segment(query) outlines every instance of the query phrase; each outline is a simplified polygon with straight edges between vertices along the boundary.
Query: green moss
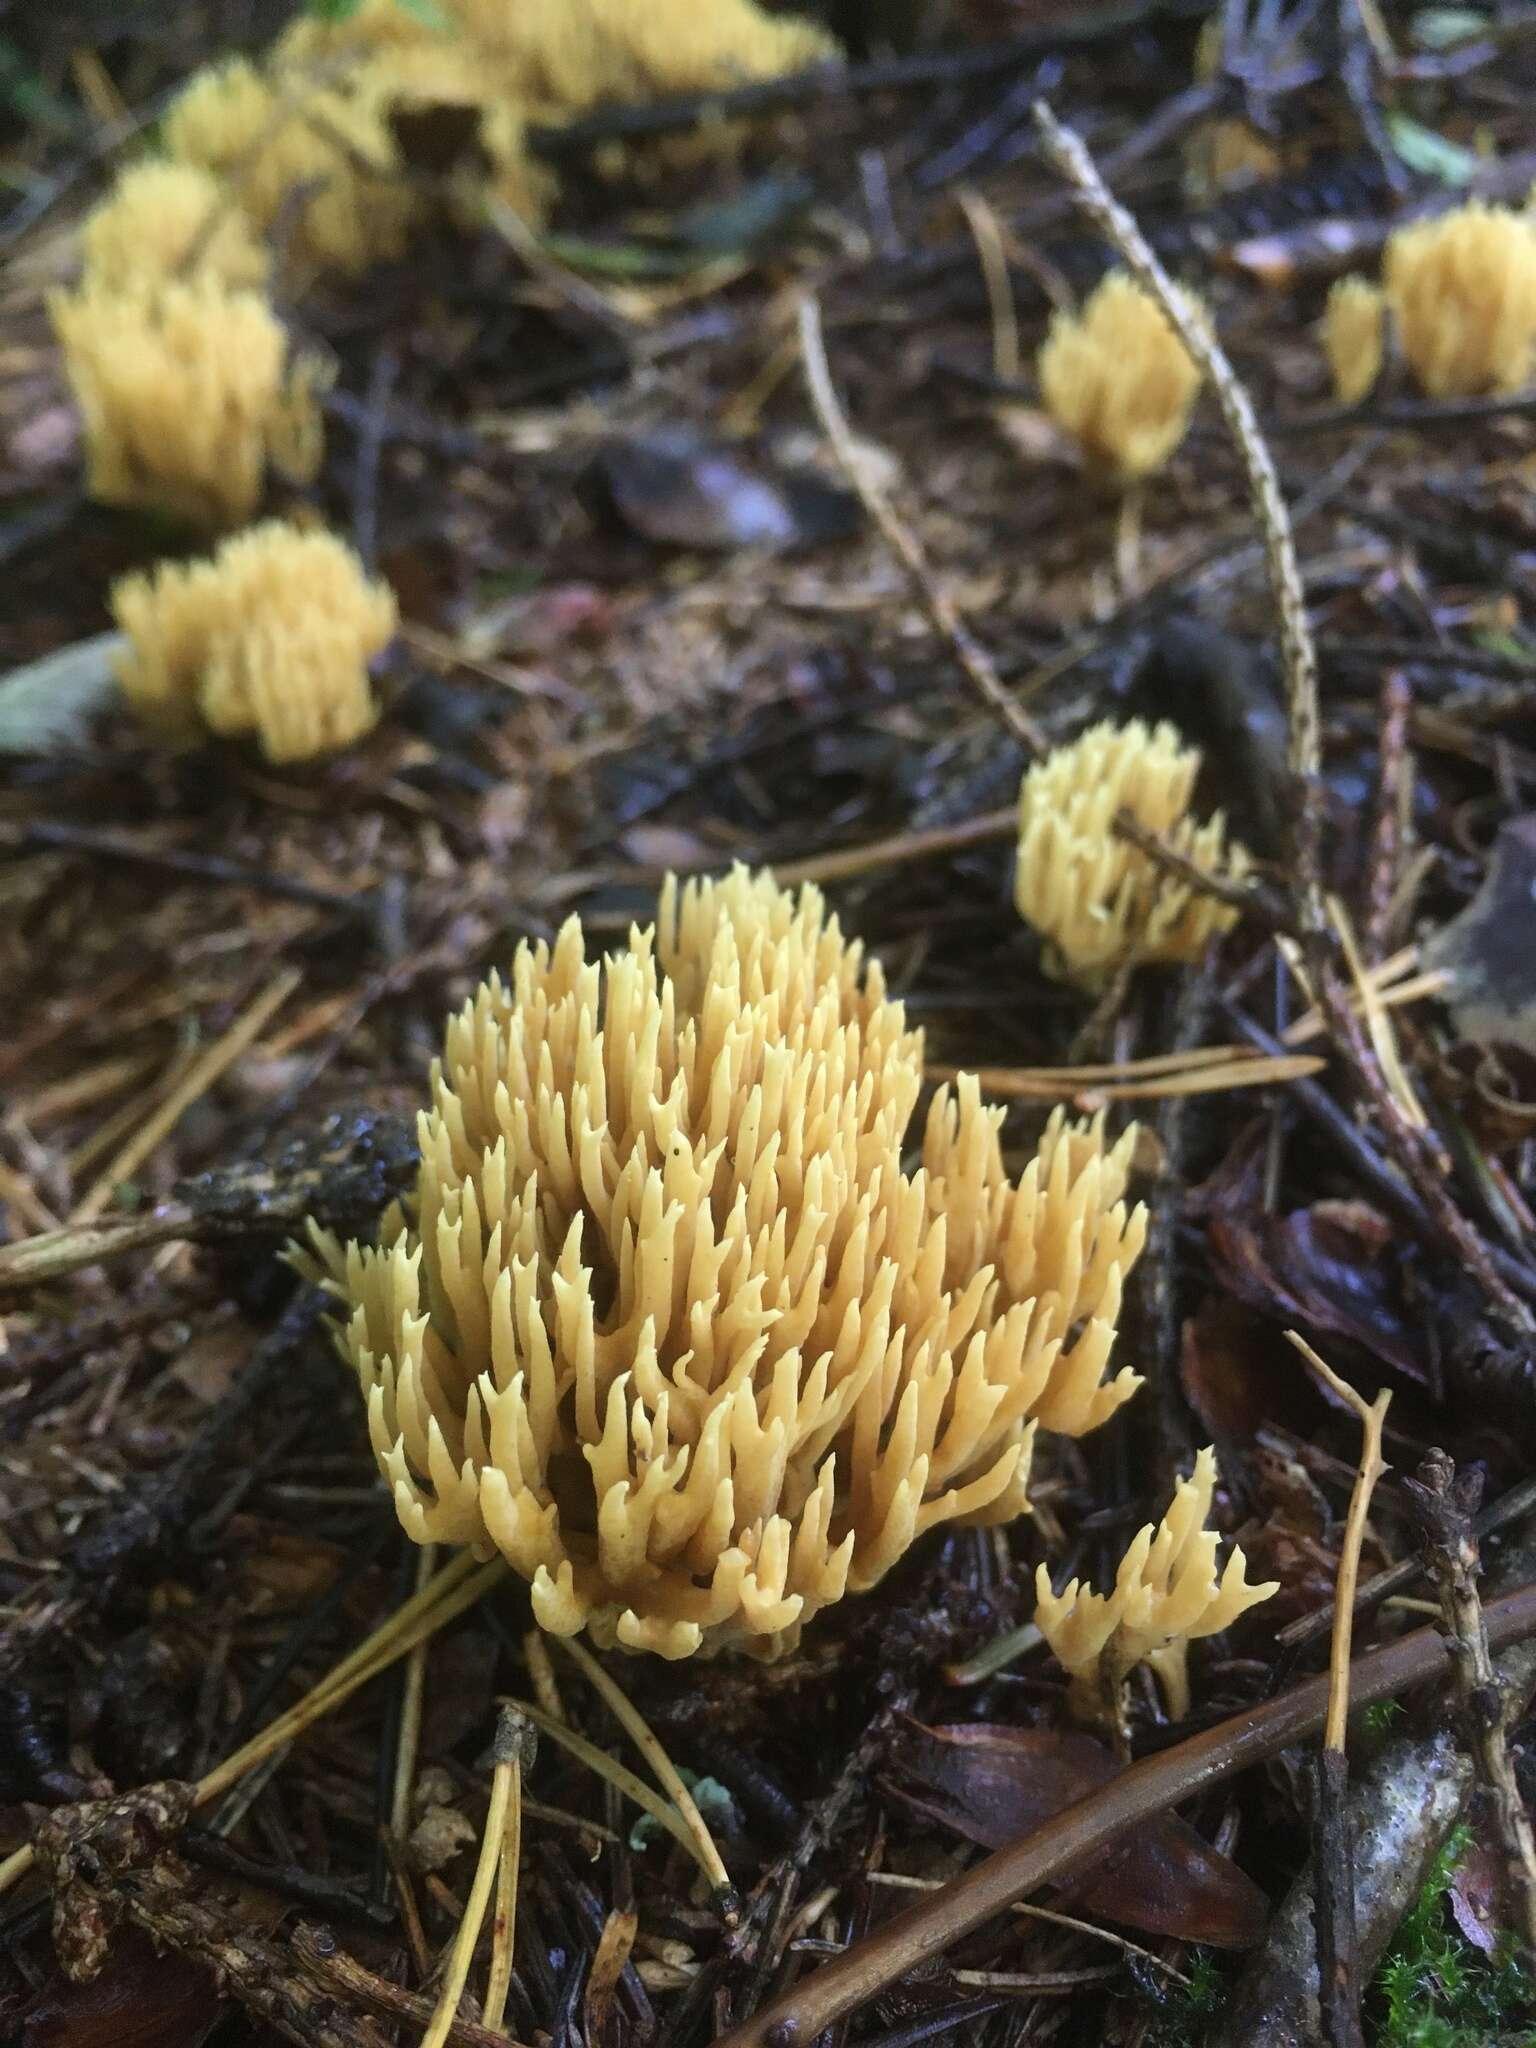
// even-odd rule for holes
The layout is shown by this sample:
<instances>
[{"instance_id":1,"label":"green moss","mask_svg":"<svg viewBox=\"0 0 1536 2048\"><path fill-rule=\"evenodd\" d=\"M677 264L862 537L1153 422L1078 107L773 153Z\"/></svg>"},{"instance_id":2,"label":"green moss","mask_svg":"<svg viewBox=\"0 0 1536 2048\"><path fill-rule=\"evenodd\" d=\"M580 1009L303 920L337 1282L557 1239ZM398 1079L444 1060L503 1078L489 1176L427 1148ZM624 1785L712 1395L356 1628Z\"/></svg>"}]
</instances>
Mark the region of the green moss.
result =
<instances>
[{"instance_id":1,"label":"green moss","mask_svg":"<svg viewBox=\"0 0 1536 2048\"><path fill-rule=\"evenodd\" d=\"M1455 1871L1471 1839L1471 1830L1463 1825L1451 1833L1436 1858L1421 1892L1402 1923L1376 1977L1373 1992L1383 2014L1376 2038L1380 2048L1502 2048L1529 2048L1536 2043L1532 1978L1512 1955L1487 1957L1461 1934L1446 1904Z\"/></svg>"},{"instance_id":2,"label":"green moss","mask_svg":"<svg viewBox=\"0 0 1536 2048\"><path fill-rule=\"evenodd\" d=\"M1225 1999L1228 1985L1214 1952L1198 1947L1181 1966L1188 1981L1186 1986L1172 1985L1146 2037L1146 2048L1198 2048Z\"/></svg>"}]
</instances>

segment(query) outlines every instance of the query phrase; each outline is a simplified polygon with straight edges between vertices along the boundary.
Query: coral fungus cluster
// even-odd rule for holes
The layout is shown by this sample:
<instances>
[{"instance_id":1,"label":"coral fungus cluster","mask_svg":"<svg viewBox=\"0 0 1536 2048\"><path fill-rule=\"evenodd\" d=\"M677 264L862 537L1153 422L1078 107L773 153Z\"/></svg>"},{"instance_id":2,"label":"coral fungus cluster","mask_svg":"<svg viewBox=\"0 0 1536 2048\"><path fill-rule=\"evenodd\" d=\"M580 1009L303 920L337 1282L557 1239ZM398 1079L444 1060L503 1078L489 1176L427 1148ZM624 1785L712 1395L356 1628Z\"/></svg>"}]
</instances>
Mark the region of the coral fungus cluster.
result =
<instances>
[{"instance_id":1,"label":"coral fungus cluster","mask_svg":"<svg viewBox=\"0 0 1536 2048\"><path fill-rule=\"evenodd\" d=\"M1059 1595L1052 1592L1045 1567L1038 1568L1036 1622L1058 1660L1071 1676L1074 1701L1082 1718L1119 1722L1119 1692L1125 1676L1137 1663L1148 1662L1162 1682L1172 1716L1179 1719L1189 1708L1185 1666L1188 1642L1230 1628L1244 1613L1278 1591L1278 1583L1248 1584L1243 1549L1234 1546L1224 1571L1217 1575L1218 1536L1207 1526L1217 1474L1214 1450L1201 1450L1191 1477L1179 1484L1162 1523L1143 1527L1123 1556L1112 1591L1101 1595L1074 1577Z\"/></svg>"},{"instance_id":2,"label":"coral fungus cluster","mask_svg":"<svg viewBox=\"0 0 1536 2048\"><path fill-rule=\"evenodd\" d=\"M366 1396L373 1445L409 1534L501 1552L528 1581L541 1626L675 1657L732 1646L778 1656L819 1608L878 1581L920 1532L947 1520L1004 1521L1023 1510L1036 1424L1077 1436L1104 1421L1138 1384L1128 1369L1106 1379L1124 1277L1140 1250L1145 1219L1123 1203L1133 1132L1110 1146L1100 1125L1053 1122L1018 1181L1002 1165L999 1122L969 1078L933 1102L917 1172L904 1171L901 1153L922 1080L921 1038L812 888L793 896L739 869L728 880L664 888L657 925L602 961L588 958L575 919L553 945L521 946L508 985L493 977L451 1023L423 1118L416 1195L369 1249L314 1233L318 1264L345 1305L338 1341Z\"/></svg>"},{"instance_id":3,"label":"coral fungus cluster","mask_svg":"<svg viewBox=\"0 0 1536 2048\"><path fill-rule=\"evenodd\" d=\"M1141 480L1162 467L1184 437L1201 383L1200 370L1154 298L1129 274L1117 271L1105 276L1078 313L1057 312L1038 355L1037 372L1044 401L1055 422L1077 441L1090 467L1121 486Z\"/></svg>"},{"instance_id":4,"label":"coral fungus cluster","mask_svg":"<svg viewBox=\"0 0 1536 2048\"><path fill-rule=\"evenodd\" d=\"M83 421L90 493L104 503L172 510L195 523L225 527L249 517L260 501L268 466L299 482L315 476L323 449L315 363L292 357L284 330L259 291L230 288L213 275L196 275L189 281L115 287L89 280L77 291L55 294L50 307Z\"/></svg>"},{"instance_id":5,"label":"coral fungus cluster","mask_svg":"<svg viewBox=\"0 0 1536 2048\"><path fill-rule=\"evenodd\" d=\"M1385 351L1386 300L1380 288L1364 278L1349 277L1338 280L1330 289L1321 330L1336 398L1344 405L1354 405L1364 399L1374 387L1381 372Z\"/></svg>"},{"instance_id":6,"label":"coral fungus cluster","mask_svg":"<svg viewBox=\"0 0 1536 2048\"><path fill-rule=\"evenodd\" d=\"M279 39L264 65L241 58L199 75L168 112L164 136L171 155L226 178L239 206L265 231L287 203L296 205L291 232L296 255L313 268L353 273L402 253L412 232L430 217L430 194L403 161L392 118L401 110L429 103L473 109L489 188L524 218L542 219L554 190L551 175L530 158L524 136L531 120L559 123L607 99L635 100L771 76L834 58L837 45L809 23L769 16L749 0L518 0L445 0L437 19L424 18L390 0L372 0L337 21L302 18Z\"/></svg>"},{"instance_id":7,"label":"coral fungus cluster","mask_svg":"<svg viewBox=\"0 0 1536 2048\"><path fill-rule=\"evenodd\" d=\"M1536 222L1514 210L1473 202L1445 214L1400 228L1388 239L1382 280L1402 353L1421 388L1432 398L1514 391L1530 380L1536 355Z\"/></svg>"},{"instance_id":8,"label":"coral fungus cluster","mask_svg":"<svg viewBox=\"0 0 1536 2048\"><path fill-rule=\"evenodd\" d=\"M472 110L481 186L527 219L541 219L554 185L524 148L529 119L562 120L609 96L631 98L761 77L833 58L837 46L810 24L767 16L749 0L643 6L639 0L531 0L517 7L451 0L428 18L390 0L370 0L338 21L301 18L260 63L238 57L197 74L166 113L163 157L130 167L83 229L81 288L55 295L50 309L84 421L91 492L112 502L160 506L211 524L237 523L256 510L267 463L306 479L317 464L322 431L312 365L286 372L283 328L261 295L271 266L264 237L276 230L299 277L323 270L351 274L403 254L413 233L466 186L413 177L396 136L395 117L429 106ZM184 383L192 391L189 421L162 435Z\"/></svg>"},{"instance_id":9,"label":"coral fungus cluster","mask_svg":"<svg viewBox=\"0 0 1536 2048\"><path fill-rule=\"evenodd\" d=\"M1331 291L1323 331L1336 394L1343 403L1354 403L1371 389L1382 364L1387 314L1404 361L1420 389L1433 400L1518 391L1536 375L1536 221L1529 212L1475 201L1396 229L1387 241L1380 288L1359 277L1343 280Z\"/></svg>"},{"instance_id":10,"label":"coral fungus cluster","mask_svg":"<svg viewBox=\"0 0 1536 2048\"><path fill-rule=\"evenodd\" d=\"M1236 880L1247 870L1246 854L1228 839L1220 813L1201 826L1189 814L1201 755L1182 744L1173 726L1132 720L1121 728L1109 720L1093 726L1073 744L1056 748L1026 771L1020 788L1015 899L1019 912L1046 940L1045 964L1051 973L1095 988L1128 963L1196 960L1210 939L1234 922L1234 909L1160 868L1152 856L1114 831L1120 810L1207 872Z\"/></svg>"},{"instance_id":11,"label":"coral fungus cluster","mask_svg":"<svg viewBox=\"0 0 1536 2048\"><path fill-rule=\"evenodd\" d=\"M353 552L334 536L268 520L226 541L211 559L186 565L171 563L121 579L112 589L112 609L130 644L120 672L127 699L146 723L176 741L203 733L255 736L267 758L275 763L303 761L347 745L372 726L377 716L366 662L388 642L395 628L395 601L386 587L369 581Z\"/></svg>"}]
</instances>

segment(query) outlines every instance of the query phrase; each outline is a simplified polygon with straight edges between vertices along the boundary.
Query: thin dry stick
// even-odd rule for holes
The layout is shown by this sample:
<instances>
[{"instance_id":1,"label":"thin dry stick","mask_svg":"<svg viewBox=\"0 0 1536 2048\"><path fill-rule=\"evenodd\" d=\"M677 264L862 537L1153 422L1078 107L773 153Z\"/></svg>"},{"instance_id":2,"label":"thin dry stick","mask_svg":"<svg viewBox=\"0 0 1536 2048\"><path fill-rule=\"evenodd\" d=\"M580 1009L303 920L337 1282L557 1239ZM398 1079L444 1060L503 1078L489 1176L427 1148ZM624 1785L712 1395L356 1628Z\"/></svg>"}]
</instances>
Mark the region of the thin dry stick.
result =
<instances>
[{"instance_id":1,"label":"thin dry stick","mask_svg":"<svg viewBox=\"0 0 1536 2048\"><path fill-rule=\"evenodd\" d=\"M506 1773L508 1791L493 1918L492 1953L484 2011L484 2023L491 2029L501 2029L514 1961L523 1802L523 1780L535 1761L537 1738L532 1725L515 1707L504 1707L498 1726L497 1774ZM515 1743L500 1741L503 1736L516 1735Z\"/></svg>"},{"instance_id":2,"label":"thin dry stick","mask_svg":"<svg viewBox=\"0 0 1536 2048\"><path fill-rule=\"evenodd\" d=\"M408 1654L401 1708L391 1805L390 1826L397 1839L403 1839L408 1830L423 1707L428 1645L425 1639ZM422 1545L417 1562L415 1597L425 1594L436 1571L437 1545Z\"/></svg>"},{"instance_id":3,"label":"thin dry stick","mask_svg":"<svg viewBox=\"0 0 1536 2048\"><path fill-rule=\"evenodd\" d=\"M1183 1986L1189 1987L1190 1979L1164 1958L1116 1933L1097 1924L1027 1902L1015 1901L1010 1910L1017 1916L1041 1921L1107 1943L1134 1957ZM942 1881L890 1872L872 1871L867 1874L866 1882L876 1886L932 1892L941 1888Z\"/></svg>"},{"instance_id":4,"label":"thin dry stick","mask_svg":"<svg viewBox=\"0 0 1536 2048\"><path fill-rule=\"evenodd\" d=\"M1325 1747L1343 1752L1349 1701L1349 1675L1354 1603L1360 1559L1371 1496L1377 1482L1387 1468L1381 1456L1382 1426L1391 1398L1390 1389L1383 1388L1370 1406L1348 1383L1341 1379L1297 1331L1287 1330L1287 1339L1332 1391L1354 1411L1362 1424L1363 1438L1357 1474L1348 1511L1335 1586L1335 1620L1330 1658L1330 1694L1324 1737Z\"/></svg>"},{"instance_id":5,"label":"thin dry stick","mask_svg":"<svg viewBox=\"0 0 1536 2048\"><path fill-rule=\"evenodd\" d=\"M903 832L857 846L837 849L796 862L774 864L774 874L783 887L840 880L881 868L962 849L994 840L1015 838L1019 829L1016 804L949 825Z\"/></svg>"},{"instance_id":6,"label":"thin dry stick","mask_svg":"<svg viewBox=\"0 0 1536 2048\"><path fill-rule=\"evenodd\" d=\"M1285 1334L1318 1376L1357 1413L1362 1427L1362 1445L1336 1577L1335 1613L1323 1747L1315 1765L1315 1879L1314 1907L1321 2015L1330 2048L1363 2048L1360 2008L1359 1956L1355 1912L1354 1849L1348 1807L1348 1776L1345 1749L1350 1673L1350 1646L1360 1557L1371 1495L1386 1467L1381 1455L1382 1427L1391 1396L1384 1388L1370 1406L1293 1329Z\"/></svg>"},{"instance_id":7,"label":"thin dry stick","mask_svg":"<svg viewBox=\"0 0 1536 2048\"><path fill-rule=\"evenodd\" d=\"M102 1172L72 1213L69 1223L77 1224L95 1219L111 1198L117 1185L130 1177L168 1135L183 1114L245 1052L303 979L298 969L283 972L221 1036L191 1066L174 1089Z\"/></svg>"},{"instance_id":8,"label":"thin dry stick","mask_svg":"<svg viewBox=\"0 0 1536 2048\"><path fill-rule=\"evenodd\" d=\"M1047 743L1037 726L1007 692L990 657L974 638L932 572L915 535L903 521L883 488L869 474L860 457L831 377L823 339L819 302L809 293L800 301L799 330L802 360L813 405L846 477L888 544L904 566L934 626L948 642L962 670L988 706L999 715L1031 754L1045 751Z\"/></svg>"},{"instance_id":9,"label":"thin dry stick","mask_svg":"<svg viewBox=\"0 0 1536 2048\"><path fill-rule=\"evenodd\" d=\"M651 1767L651 1773L682 1816L684 1825L693 1838L694 1852L718 1894L732 1892L731 1878L693 1796L641 1712L586 1647L572 1636L559 1644ZM728 1923L736 1918L733 1909L725 1914Z\"/></svg>"},{"instance_id":10,"label":"thin dry stick","mask_svg":"<svg viewBox=\"0 0 1536 2048\"><path fill-rule=\"evenodd\" d=\"M1247 474L1250 496L1262 534L1269 577L1278 612L1288 726L1288 763L1293 781L1293 851L1299 925L1309 936L1327 932L1319 871L1320 803L1320 736L1316 653L1307 617L1292 533L1275 466L1261 432L1255 410L1211 328L1178 293L1132 217L1111 195L1084 144L1040 101L1033 112L1047 158L1076 189L1084 209L1149 292L1208 379Z\"/></svg>"},{"instance_id":11,"label":"thin dry stick","mask_svg":"<svg viewBox=\"0 0 1536 2048\"><path fill-rule=\"evenodd\" d=\"M455 1937L445 1978L433 2019L423 2038L422 2048L443 2048L458 2012L504 1848L506 1820L525 1725L515 1711L504 1707L499 1717L494 1749L495 1766L489 1803L480 1850L468 1900Z\"/></svg>"}]
</instances>

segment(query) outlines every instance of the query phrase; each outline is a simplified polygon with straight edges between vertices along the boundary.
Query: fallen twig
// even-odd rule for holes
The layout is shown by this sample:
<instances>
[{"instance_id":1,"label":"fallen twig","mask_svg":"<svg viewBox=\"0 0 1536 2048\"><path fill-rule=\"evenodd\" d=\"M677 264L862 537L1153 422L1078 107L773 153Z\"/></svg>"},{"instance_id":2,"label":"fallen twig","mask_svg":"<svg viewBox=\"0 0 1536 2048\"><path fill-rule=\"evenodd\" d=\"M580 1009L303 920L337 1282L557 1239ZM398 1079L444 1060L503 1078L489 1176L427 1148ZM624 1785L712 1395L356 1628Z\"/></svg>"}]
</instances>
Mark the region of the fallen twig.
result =
<instances>
[{"instance_id":1,"label":"fallen twig","mask_svg":"<svg viewBox=\"0 0 1536 2048\"><path fill-rule=\"evenodd\" d=\"M1491 1657L1478 1585L1479 1551L1470 1519L1481 1487L1476 1474L1457 1474L1449 1455L1437 1448L1428 1451L1415 1478L1404 1483L1423 1531L1425 1563L1438 1593L1462 1728L1479 1781L1490 1796L1496 1837L1504 1864L1511 1917L1519 1927L1527 1956L1536 1955L1536 1836L1516 1779L1507 1739L1508 1710Z\"/></svg>"}]
</instances>

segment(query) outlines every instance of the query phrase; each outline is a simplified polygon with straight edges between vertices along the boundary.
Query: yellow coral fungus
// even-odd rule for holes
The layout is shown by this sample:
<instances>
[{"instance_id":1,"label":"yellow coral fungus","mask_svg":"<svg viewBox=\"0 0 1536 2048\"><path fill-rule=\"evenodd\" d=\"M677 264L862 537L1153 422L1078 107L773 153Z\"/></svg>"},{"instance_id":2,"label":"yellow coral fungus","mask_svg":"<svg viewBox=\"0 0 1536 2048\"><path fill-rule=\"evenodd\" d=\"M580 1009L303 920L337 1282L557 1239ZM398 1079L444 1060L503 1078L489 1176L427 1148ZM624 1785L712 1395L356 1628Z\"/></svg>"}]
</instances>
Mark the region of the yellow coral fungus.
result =
<instances>
[{"instance_id":1,"label":"yellow coral fungus","mask_svg":"<svg viewBox=\"0 0 1536 2048\"><path fill-rule=\"evenodd\" d=\"M225 178L258 231L266 232L289 210L288 243L303 264L350 274L401 254L427 212L428 190L403 164L390 123L396 107L440 103L474 106L493 188L504 202L532 221L543 218L553 180L528 157L523 137L530 117L559 121L607 99L635 99L750 81L833 59L838 47L823 31L806 22L768 15L748 0L481 0L444 0L445 25L424 22L390 0L368 0L342 22L299 21L280 38L265 69L241 57L197 75L169 110L163 133L171 158Z\"/></svg>"},{"instance_id":2,"label":"yellow coral fungus","mask_svg":"<svg viewBox=\"0 0 1536 2048\"><path fill-rule=\"evenodd\" d=\"M1383 290L1362 277L1345 277L1331 286L1321 332L1331 371L1335 395L1341 404L1356 405L1372 391L1380 374L1384 358L1386 302Z\"/></svg>"},{"instance_id":3,"label":"yellow coral fungus","mask_svg":"<svg viewBox=\"0 0 1536 2048\"><path fill-rule=\"evenodd\" d=\"M1531 379L1536 361L1536 224L1519 212L1474 201L1444 214L1397 229L1388 240L1382 276L1402 353L1420 387L1433 399L1519 390Z\"/></svg>"},{"instance_id":4,"label":"yellow coral fungus","mask_svg":"<svg viewBox=\"0 0 1536 2048\"><path fill-rule=\"evenodd\" d=\"M1106 720L1030 766L1021 782L1015 900L1020 913L1046 940L1045 966L1054 974L1095 988L1128 963L1186 961L1198 958L1210 938L1233 923L1235 910L1161 870L1149 855L1115 833L1112 823L1120 809L1208 872L1236 880L1248 869L1244 849L1228 842L1220 813L1200 827L1187 815L1201 756L1181 743L1173 726L1133 720L1121 728Z\"/></svg>"},{"instance_id":5,"label":"yellow coral fungus","mask_svg":"<svg viewBox=\"0 0 1536 2048\"><path fill-rule=\"evenodd\" d=\"M1188 1642L1223 1630L1278 1590L1277 1582L1248 1584L1244 1551L1235 1546L1221 1575L1217 1575L1218 1536L1206 1526L1217 1476L1214 1450L1200 1451L1192 1477L1180 1483L1161 1525L1143 1527L1123 1556L1112 1592L1102 1596L1074 1578L1059 1595L1053 1593L1045 1566L1038 1567L1035 1621L1056 1657L1071 1676L1074 1701L1082 1717L1119 1724L1122 1680L1137 1663L1148 1662L1158 1675L1174 1719L1189 1711L1185 1659Z\"/></svg>"},{"instance_id":6,"label":"yellow coral fungus","mask_svg":"<svg viewBox=\"0 0 1536 2048\"><path fill-rule=\"evenodd\" d=\"M446 9L468 41L505 69L510 89L548 112L578 113L604 100L622 101L722 88L805 69L838 58L840 48L824 30L801 18L770 15L752 0L517 0L446 0Z\"/></svg>"},{"instance_id":7,"label":"yellow coral fungus","mask_svg":"<svg viewBox=\"0 0 1536 2048\"><path fill-rule=\"evenodd\" d=\"M1078 315L1057 311L1038 356L1037 372L1045 404L1058 425L1075 438L1091 466L1127 485L1163 467L1185 434L1200 385L1200 371L1154 299L1129 274L1116 271L1102 279Z\"/></svg>"},{"instance_id":8,"label":"yellow coral fungus","mask_svg":"<svg viewBox=\"0 0 1536 2048\"><path fill-rule=\"evenodd\" d=\"M172 157L226 178L241 207L261 231L269 230L291 208L288 244L301 264L351 274L403 253L423 199L404 175L384 117L383 99L367 66L333 84L281 73L271 82L246 59L237 59L195 77L166 115L165 142Z\"/></svg>"},{"instance_id":9,"label":"yellow coral fungus","mask_svg":"<svg viewBox=\"0 0 1536 2048\"><path fill-rule=\"evenodd\" d=\"M209 275L228 287L262 286L271 267L268 252L253 233L249 221L214 176L194 166L148 159L121 172L111 194L86 219L81 238L85 272L91 284L117 291L134 284L164 283L194 275Z\"/></svg>"},{"instance_id":10,"label":"yellow coral fungus","mask_svg":"<svg viewBox=\"0 0 1536 2048\"><path fill-rule=\"evenodd\" d=\"M1127 1369L1105 1380L1125 1274L1141 1250L1145 1217L1122 1202L1134 1133L1109 1146L1100 1125L1053 1123L1016 1184L1001 1164L999 1124L968 1077L932 1105L919 1172L904 1172L901 1147L922 1083L921 1038L812 888L793 896L739 868L727 881L665 885L657 924L602 961L588 959L574 918L553 945L520 946L508 986L494 976L450 1023L423 1117L415 1201L387 1218L376 1250L313 1233L318 1265L347 1310L338 1342L366 1397L372 1442L409 1534L501 1553L531 1583L534 1614L544 1628L676 1657L738 1645L763 1658L782 1654L817 1610L880 1579L919 1533L949 1519L999 1522L1023 1511L1035 1424L1077 1435L1103 1422L1138 1384Z\"/></svg>"},{"instance_id":11,"label":"yellow coral fungus","mask_svg":"<svg viewBox=\"0 0 1536 2048\"><path fill-rule=\"evenodd\" d=\"M256 291L227 289L211 276L189 282L114 290L88 282L79 292L52 294L49 310L83 420L90 494L103 502L168 509L209 525L233 524L249 516L258 505L268 465L297 480L310 480L318 470L324 432L315 394L317 370L306 358L291 362L286 335L271 310Z\"/></svg>"},{"instance_id":12,"label":"yellow coral fungus","mask_svg":"<svg viewBox=\"0 0 1536 2048\"><path fill-rule=\"evenodd\" d=\"M395 600L386 586L369 581L353 551L333 535L267 520L230 539L208 560L124 577L112 588L112 609L130 644L120 670L127 700L148 724L178 740L204 730L224 735L254 734L272 762L302 761L345 746L370 728L378 715L365 664L390 639L396 624Z\"/></svg>"}]
</instances>

